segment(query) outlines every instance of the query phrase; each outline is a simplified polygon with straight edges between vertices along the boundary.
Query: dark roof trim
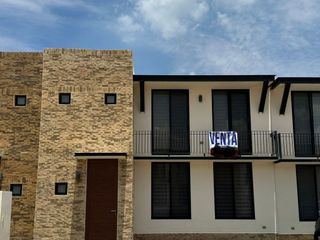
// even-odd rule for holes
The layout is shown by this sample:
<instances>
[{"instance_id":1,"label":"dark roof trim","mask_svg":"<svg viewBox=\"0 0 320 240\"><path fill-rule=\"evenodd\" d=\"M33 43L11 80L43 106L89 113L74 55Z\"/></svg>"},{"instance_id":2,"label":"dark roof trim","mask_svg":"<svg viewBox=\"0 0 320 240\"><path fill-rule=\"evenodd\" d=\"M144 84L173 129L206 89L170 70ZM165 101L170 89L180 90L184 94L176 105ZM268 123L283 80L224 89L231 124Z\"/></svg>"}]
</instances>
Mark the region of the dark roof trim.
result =
<instances>
[{"instance_id":1,"label":"dark roof trim","mask_svg":"<svg viewBox=\"0 0 320 240\"><path fill-rule=\"evenodd\" d=\"M320 84L320 77L278 77L270 86L271 90L272 89L276 88L279 84L285 84L289 83L294 84Z\"/></svg>"},{"instance_id":2,"label":"dark roof trim","mask_svg":"<svg viewBox=\"0 0 320 240\"><path fill-rule=\"evenodd\" d=\"M268 88L268 81L264 81L263 83L263 87L262 88L260 100L259 107L259 113L262 112L263 114L264 110L266 99Z\"/></svg>"},{"instance_id":3,"label":"dark roof trim","mask_svg":"<svg viewBox=\"0 0 320 240\"><path fill-rule=\"evenodd\" d=\"M108 153L101 153L103 152L95 153L90 152L86 153L75 153L75 157L90 156L127 156L127 153L121 152L116 153L112 153L106 152Z\"/></svg>"},{"instance_id":4,"label":"dark roof trim","mask_svg":"<svg viewBox=\"0 0 320 240\"><path fill-rule=\"evenodd\" d=\"M286 83L284 88L281 104L280 109L279 113L280 111L280 115L284 115L285 113L286 108L289 94L290 90L291 83Z\"/></svg>"},{"instance_id":5,"label":"dark roof trim","mask_svg":"<svg viewBox=\"0 0 320 240\"><path fill-rule=\"evenodd\" d=\"M127 157L127 153L122 152L116 153L108 153L110 152L104 153L100 153L102 152L96 153L89 152L87 153L75 153L74 156L79 159L125 159Z\"/></svg>"},{"instance_id":6,"label":"dark roof trim","mask_svg":"<svg viewBox=\"0 0 320 240\"><path fill-rule=\"evenodd\" d=\"M133 75L133 80L136 81L160 82L233 82L235 81L244 82L269 81L274 81L275 77L275 75Z\"/></svg>"},{"instance_id":7,"label":"dark roof trim","mask_svg":"<svg viewBox=\"0 0 320 240\"><path fill-rule=\"evenodd\" d=\"M264 157L256 156L242 156L238 158L230 159L222 158L218 158L210 156L198 156L200 157L192 156L135 156L134 159L137 160L171 160L169 159L176 160L228 160L232 161L233 160L237 161L244 160L270 160L278 159L278 157L272 157L268 156Z\"/></svg>"},{"instance_id":8,"label":"dark roof trim","mask_svg":"<svg viewBox=\"0 0 320 240\"><path fill-rule=\"evenodd\" d=\"M140 112L145 112L145 86L144 82L145 83L144 81L140 81Z\"/></svg>"}]
</instances>

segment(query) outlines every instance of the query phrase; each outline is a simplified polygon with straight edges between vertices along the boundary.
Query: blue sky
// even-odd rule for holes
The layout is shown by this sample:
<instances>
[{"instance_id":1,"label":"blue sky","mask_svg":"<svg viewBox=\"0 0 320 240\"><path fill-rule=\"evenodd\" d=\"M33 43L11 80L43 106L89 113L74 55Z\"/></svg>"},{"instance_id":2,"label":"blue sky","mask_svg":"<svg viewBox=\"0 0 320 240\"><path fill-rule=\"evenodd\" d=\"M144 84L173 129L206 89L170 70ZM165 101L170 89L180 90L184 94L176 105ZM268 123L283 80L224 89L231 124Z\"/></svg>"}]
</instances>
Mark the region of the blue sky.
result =
<instances>
[{"instance_id":1,"label":"blue sky","mask_svg":"<svg viewBox=\"0 0 320 240\"><path fill-rule=\"evenodd\" d=\"M125 0L93 0L89 1L79 0L0 0L0 51L41 51L45 48L79 48L102 49L131 49L134 53L134 65L136 74L276 74L280 76L320 76L320 0Z\"/></svg>"}]
</instances>

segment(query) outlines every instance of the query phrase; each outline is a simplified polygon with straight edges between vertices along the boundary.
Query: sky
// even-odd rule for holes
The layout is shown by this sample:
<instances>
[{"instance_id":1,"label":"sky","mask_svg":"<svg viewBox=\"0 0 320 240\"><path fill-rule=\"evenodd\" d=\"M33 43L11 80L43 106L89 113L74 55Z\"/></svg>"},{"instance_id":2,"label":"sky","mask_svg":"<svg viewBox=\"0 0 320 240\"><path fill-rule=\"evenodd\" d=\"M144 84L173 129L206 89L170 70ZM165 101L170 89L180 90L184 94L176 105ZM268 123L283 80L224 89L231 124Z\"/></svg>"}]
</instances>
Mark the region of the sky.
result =
<instances>
[{"instance_id":1,"label":"sky","mask_svg":"<svg viewBox=\"0 0 320 240\"><path fill-rule=\"evenodd\" d=\"M46 48L126 49L133 50L135 74L275 74L279 76L320 76L320 0L89 0L0 0L0 51L41 51Z\"/></svg>"}]
</instances>

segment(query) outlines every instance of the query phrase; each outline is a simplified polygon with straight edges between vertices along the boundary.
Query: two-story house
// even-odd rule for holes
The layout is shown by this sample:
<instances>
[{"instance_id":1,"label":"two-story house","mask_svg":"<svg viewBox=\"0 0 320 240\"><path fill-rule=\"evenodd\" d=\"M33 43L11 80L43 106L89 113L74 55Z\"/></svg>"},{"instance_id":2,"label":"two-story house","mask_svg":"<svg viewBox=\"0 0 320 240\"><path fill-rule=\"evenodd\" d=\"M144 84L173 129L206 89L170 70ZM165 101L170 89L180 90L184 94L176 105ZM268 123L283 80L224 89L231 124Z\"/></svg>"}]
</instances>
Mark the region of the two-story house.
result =
<instances>
[{"instance_id":1,"label":"two-story house","mask_svg":"<svg viewBox=\"0 0 320 240\"><path fill-rule=\"evenodd\" d=\"M0 53L0 156L1 190L11 190L13 194L13 207L11 229L11 239L78 239L94 240L105 239L169 240L184 239L310 239L320 208L320 94L320 78L287 78L270 75L133 75L131 51L104 51L64 49L48 49L41 53ZM209 134L213 132L237 133L237 150L232 155L223 150L218 155L211 151Z\"/></svg>"}]
</instances>

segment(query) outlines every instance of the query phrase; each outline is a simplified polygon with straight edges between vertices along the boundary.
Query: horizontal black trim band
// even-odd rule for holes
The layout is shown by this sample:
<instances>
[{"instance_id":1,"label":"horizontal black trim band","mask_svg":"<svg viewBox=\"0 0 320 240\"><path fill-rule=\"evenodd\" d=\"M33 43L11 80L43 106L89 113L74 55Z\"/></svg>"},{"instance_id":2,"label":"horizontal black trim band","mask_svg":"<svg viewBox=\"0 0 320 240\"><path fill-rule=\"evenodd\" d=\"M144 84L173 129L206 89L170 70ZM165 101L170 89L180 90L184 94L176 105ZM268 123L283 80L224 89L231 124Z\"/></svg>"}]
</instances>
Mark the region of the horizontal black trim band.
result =
<instances>
[{"instance_id":1,"label":"horizontal black trim band","mask_svg":"<svg viewBox=\"0 0 320 240\"><path fill-rule=\"evenodd\" d=\"M208 156L209 157L201 156L198 157L194 156L135 156L134 159L137 160L166 160L170 159L177 160L197 160L195 159L204 160L256 160L274 160L279 158L277 157L265 157L249 156L245 156L238 158L230 159L232 158L219 158Z\"/></svg>"},{"instance_id":2,"label":"horizontal black trim band","mask_svg":"<svg viewBox=\"0 0 320 240\"><path fill-rule=\"evenodd\" d=\"M274 162L275 163L282 163L280 162L288 163L292 162L293 163L298 162L302 163L306 163L311 162L309 163L315 162L319 162L320 164L320 159L280 159Z\"/></svg>"},{"instance_id":3,"label":"horizontal black trim band","mask_svg":"<svg viewBox=\"0 0 320 240\"><path fill-rule=\"evenodd\" d=\"M296 84L320 84L320 77L278 77L270 86L271 90L272 89L276 88L279 84L289 84L287 83Z\"/></svg>"},{"instance_id":4,"label":"horizontal black trim band","mask_svg":"<svg viewBox=\"0 0 320 240\"><path fill-rule=\"evenodd\" d=\"M225 81L230 82L239 81L237 82L266 81L274 81L275 77L275 75L133 75L133 80L136 81L147 81L151 82L153 81L158 82L156 81L167 82L165 81L172 82L223 82Z\"/></svg>"},{"instance_id":5,"label":"horizontal black trim band","mask_svg":"<svg viewBox=\"0 0 320 240\"><path fill-rule=\"evenodd\" d=\"M111 156L127 156L127 153L122 152L116 153L104 153L100 152L98 153L94 153L88 152L90 153L75 153L74 156L77 157L84 157L88 156L92 157L96 157Z\"/></svg>"}]
</instances>

